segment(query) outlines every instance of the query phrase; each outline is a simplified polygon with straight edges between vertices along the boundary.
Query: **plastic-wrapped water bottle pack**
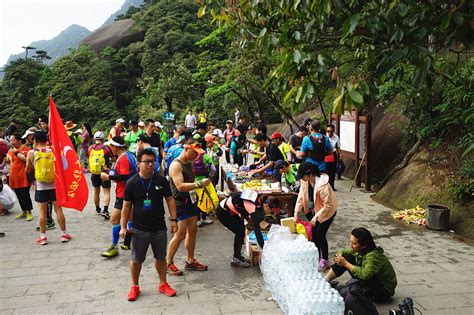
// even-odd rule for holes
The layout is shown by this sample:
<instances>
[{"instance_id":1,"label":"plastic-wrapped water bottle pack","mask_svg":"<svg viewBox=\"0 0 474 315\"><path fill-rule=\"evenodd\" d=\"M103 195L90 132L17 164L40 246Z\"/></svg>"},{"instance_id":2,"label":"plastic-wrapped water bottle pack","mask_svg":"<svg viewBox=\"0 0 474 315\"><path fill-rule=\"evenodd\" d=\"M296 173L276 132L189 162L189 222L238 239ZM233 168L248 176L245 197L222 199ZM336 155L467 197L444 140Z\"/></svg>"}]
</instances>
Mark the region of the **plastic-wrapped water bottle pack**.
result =
<instances>
[{"instance_id":1,"label":"plastic-wrapped water bottle pack","mask_svg":"<svg viewBox=\"0 0 474 315\"><path fill-rule=\"evenodd\" d=\"M289 228L277 225L272 225L262 255L260 266L266 286L284 313L290 315L302 314L307 315L337 315L344 314L344 300L337 291L331 287L322 274L318 272L318 251L313 242L308 242L304 236L291 234Z\"/></svg>"}]
</instances>

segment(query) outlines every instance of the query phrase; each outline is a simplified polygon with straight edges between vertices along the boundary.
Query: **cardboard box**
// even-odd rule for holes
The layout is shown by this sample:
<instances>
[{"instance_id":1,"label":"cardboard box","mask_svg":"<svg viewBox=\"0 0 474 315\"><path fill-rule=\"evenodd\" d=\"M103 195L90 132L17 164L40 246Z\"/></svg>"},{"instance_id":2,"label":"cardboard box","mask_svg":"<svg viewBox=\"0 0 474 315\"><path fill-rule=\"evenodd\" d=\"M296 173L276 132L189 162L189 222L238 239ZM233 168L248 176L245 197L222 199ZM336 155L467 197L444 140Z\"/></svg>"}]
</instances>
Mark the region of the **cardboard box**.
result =
<instances>
[{"instance_id":1,"label":"cardboard box","mask_svg":"<svg viewBox=\"0 0 474 315\"><path fill-rule=\"evenodd\" d=\"M250 243L248 235L246 235L245 242L247 254L248 255L250 260L251 266L258 266L259 264L260 257L261 253L261 250L258 245Z\"/></svg>"},{"instance_id":2,"label":"cardboard box","mask_svg":"<svg viewBox=\"0 0 474 315\"><path fill-rule=\"evenodd\" d=\"M291 233L295 233L296 232L296 228L295 223L293 217L289 218L285 218L280 220L282 226L286 226L289 227Z\"/></svg>"}]
</instances>

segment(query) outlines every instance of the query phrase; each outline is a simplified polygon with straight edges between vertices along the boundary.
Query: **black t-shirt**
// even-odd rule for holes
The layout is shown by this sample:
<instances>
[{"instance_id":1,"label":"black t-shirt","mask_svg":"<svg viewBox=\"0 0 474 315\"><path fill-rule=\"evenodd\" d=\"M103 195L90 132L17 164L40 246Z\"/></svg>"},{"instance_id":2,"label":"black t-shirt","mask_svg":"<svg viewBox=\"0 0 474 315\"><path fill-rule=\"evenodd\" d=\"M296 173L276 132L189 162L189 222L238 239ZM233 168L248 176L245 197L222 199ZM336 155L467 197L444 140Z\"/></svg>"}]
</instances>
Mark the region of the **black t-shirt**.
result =
<instances>
[{"instance_id":1,"label":"black t-shirt","mask_svg":"<svg viewBox=\"0 0 474 315\"><path fill-rule=\"evenodd\" d=\"M300 151L303 139L299 137L295 134L291 136L289 140L289 144L297 151ZM293 158L295 163L301 163L303 160L299 158L298 158L292 153Z\"/></svg>"},{"instance_id":2,"label":"black t-shirt","mask_svg":"<svg viewBox=\"0 0 474 315\"><path fill-rule=\"evenodd\" d=\"M289 140L289 144L296 150L300 150L302 144L303 138L301 138L296 135L292 135Z\"/></svg>"},{"instance_id":3,"label":"black t-shirt","mask_svg":"<svg viewBox=\"0 0 474 315\"><path fill-rule=\"evenodd\" d=\"M157 148L161 146L161 139L160 135L154 132L151 137L147 135L150 139L150 146L153 147Z\"/></svg>"},{"instance_id":4,"label":"black t-shirt","mask_svg":"<svg viewBox=\"0 0 474 315\"><path fill-rule=\"evenodd\" d=\"M267 162L269 161L273 161L284 160L284 159L283 155L279 149L275 144L271 143L267 146L266 155L267 153Z\"/></svg>"},{"instance_id":5,"label":"black t-shirt","mask_svg":"<svg viewBox=\"0 0 474 315\"><path fill-rule=\"evenodd\" d=\"M151 179L142 179L137 173L129 179L126 184L124 198L125 201L131 201L134 208L133 211L133 227L146 232L154 232L166 229L164 203L163 197L171 197L172 195L171 189L169 183L165 177L155 173ZM144 201L146 198L146 192L149 185L148 195L151 202L151 210L148 211L144 210Z\"/></svg>"}]
</instances>

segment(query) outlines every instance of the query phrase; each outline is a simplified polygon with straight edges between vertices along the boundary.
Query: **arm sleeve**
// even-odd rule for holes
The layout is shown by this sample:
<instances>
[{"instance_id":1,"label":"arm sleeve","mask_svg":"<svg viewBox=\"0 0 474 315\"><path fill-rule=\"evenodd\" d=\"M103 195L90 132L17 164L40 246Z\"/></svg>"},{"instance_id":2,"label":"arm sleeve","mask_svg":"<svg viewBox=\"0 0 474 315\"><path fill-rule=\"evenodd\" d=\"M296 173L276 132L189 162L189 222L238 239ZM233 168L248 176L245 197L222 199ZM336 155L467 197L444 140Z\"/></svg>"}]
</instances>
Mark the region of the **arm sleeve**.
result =
<instances>
[{"instance_id":1,"label":"arm sleeve","mask_svg":"<svg viewBox=\"0 0 474 315\"><path fill-rule=\"evenodd\" d=\"M382 264L382 260L376 254L368 253L363 261L362 266L355 266L352 271L353 275L359 279L364 280L368 280L372 278L378 273L381 268Z\"/></svg>"},{"instance_id":2,"label":"arm sleeve","mask_svg":"<svg viewBox=\"0 0 474 315\"><path fill-rule=\"evenodd\" d=\"M253 212L255 213L250 214L250 216L252 219L254 230L259 246L262 248L264 247L264 241L263 236L261 232L261 229L259 224L263 219L261 215L257 214L257 212Z\"/></svg>"}]
</instances>

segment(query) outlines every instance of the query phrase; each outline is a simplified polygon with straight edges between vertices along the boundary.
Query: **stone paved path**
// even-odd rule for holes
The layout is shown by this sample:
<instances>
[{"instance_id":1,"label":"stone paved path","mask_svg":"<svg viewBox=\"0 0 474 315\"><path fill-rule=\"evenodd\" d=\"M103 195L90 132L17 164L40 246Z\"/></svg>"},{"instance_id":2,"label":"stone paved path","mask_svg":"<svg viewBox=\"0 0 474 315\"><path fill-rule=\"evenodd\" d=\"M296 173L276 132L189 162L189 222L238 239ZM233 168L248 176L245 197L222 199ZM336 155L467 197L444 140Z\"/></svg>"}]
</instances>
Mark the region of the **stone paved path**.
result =
<instances>
[{"instance_id":1,"label":"stone paved path","mask_svg":"<svg viewBox=\"0 0 474 315\"><path fill-rule=\"evenodd\" d=\"M197 249L197 257L209 265L209 271L185 273L184 277L173 277L168 280L178 292L178 296L173 298L157 295L155 290L157 279L150 252L143 266L141 281L142 294L136 302L126 302L126 296L129 286L129 252L121 252L117 258L110 260L103 259L100 254L110 242L110 224L94 214L92 198L83 213L72 210L65 210L69 231L74 238L70 243L62 244L59 240L59 229L48 231L49 245L41 247L34 243L37 234L34 230L36 222L15 221L14 216L20 212L17 206L9 216L0 217L0 231L5 231L7 235L0 240L0 314L73 314L92 313L115 314L277 314L281 312L264 287L258 267L243 270L231 268L229 264L233 236L217 222L213 225L199 229ZM377 236L376 243L384 247L397 272L399 285L393 303L377 306L381 314L387 314L387 310L397 306L402 297L411 296L423 314L474 314L474 245L472 241L464 240L448 232L434 232L421 227L411 227L393 221L390 216L390 210L372 201L368 194L354 190L349 194L350 181L346 180L335 183L338 187L339 211L328 236L331 256L339 248L348 246L348 239L351 228L362 225L368 228ZM183 267L184 251L180 248L176 261L179 267Z\"/></svg>"}]
</instances>

